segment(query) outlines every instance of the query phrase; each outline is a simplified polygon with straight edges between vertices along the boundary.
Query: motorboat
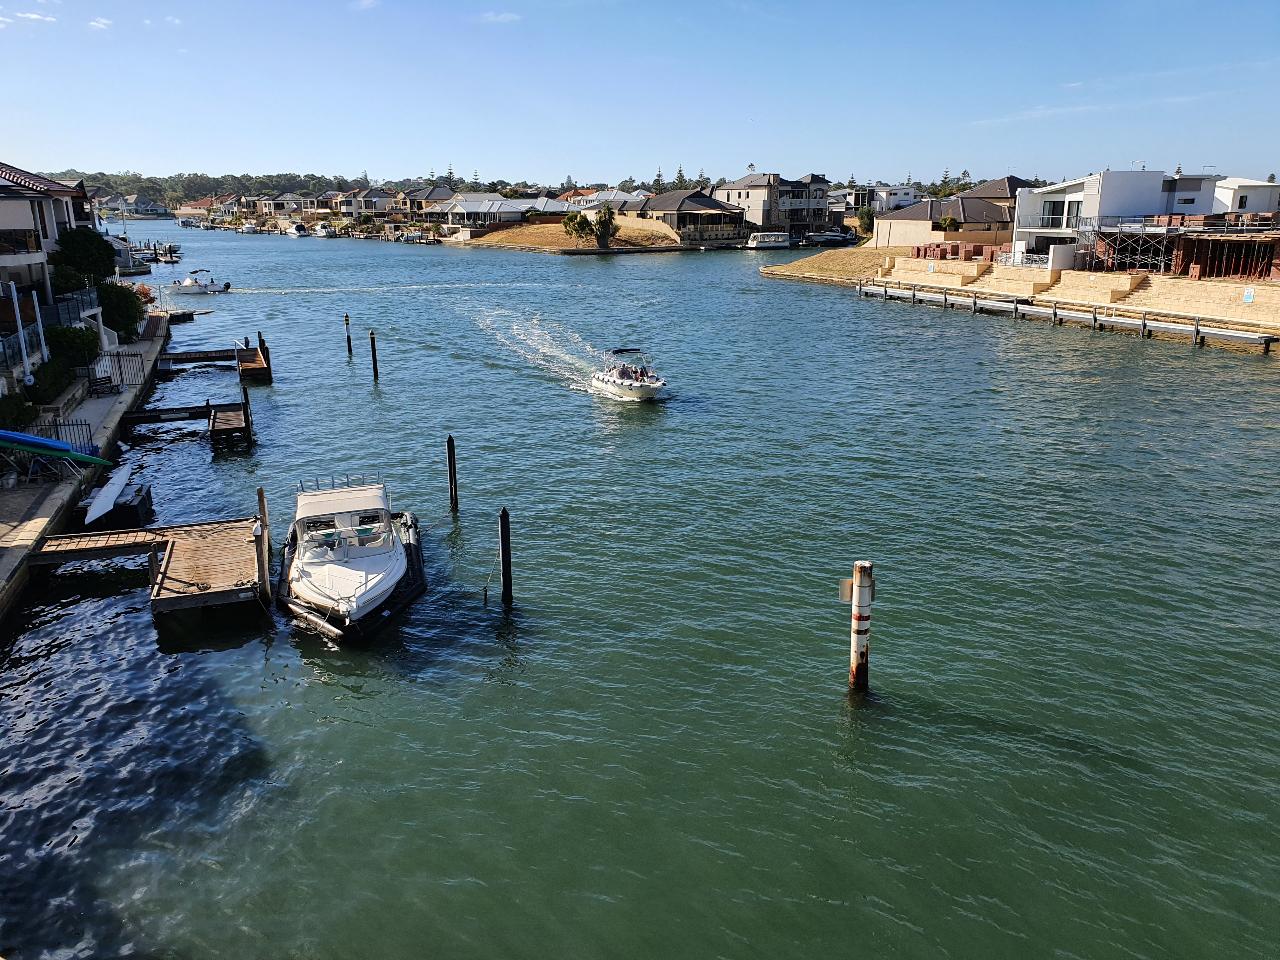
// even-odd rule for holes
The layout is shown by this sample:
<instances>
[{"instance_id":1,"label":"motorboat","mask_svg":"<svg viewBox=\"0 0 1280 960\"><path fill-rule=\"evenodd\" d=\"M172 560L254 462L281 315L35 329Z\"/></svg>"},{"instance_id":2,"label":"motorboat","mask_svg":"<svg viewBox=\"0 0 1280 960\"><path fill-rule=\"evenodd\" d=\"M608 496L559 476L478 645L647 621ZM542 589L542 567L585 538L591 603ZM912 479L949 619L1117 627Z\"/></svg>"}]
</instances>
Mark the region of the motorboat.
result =
<instances>
[{"instance_id":1,"label":"motorboat","mask_svg":"<svg viewBox=\"0 0 1280 960\"><path fill-rule=\"evenodd\" d=\"M593 373L591 381L593 387L618 399L636 401L655 399L666 386L666 381L658 376L652 367L652 363L645 352L636 348L619 348L609 351L612 361L605 369Z\"/></svg>"},{"instance_id":2,"label":"motorboat","mask_svg":"<svg viewBox=\"0 0 1280 960\"><path fill-rule=\"evenodd\" d=\"M284 546L278 594L282 605L309 626L337 639L362 634L391 611L386 608L401 581L410 576L413 583L421 579L411 568L411 561L418 556L418 522L412 513L392 514L385 484L357 482L336 483L327 488L307 489L300 483L294 520Z\"/></svg>"},{"instance_id":3,"label":"motorboat","mask_svg":"<svg viewBox=\"0 0 1280 960\"><path fill-rule=\"evenodd\" d=\"M850 235L837 231L832 230L806 233L804 240L805 244L815 246L844 246L850 244Z\"/></svg>"},{"instance_id":4,"label":"motorboat","mask_svg":"<svg viewBox=\"0 0 1280 960\"><path fill-rule=\"evenodd\" d=\"M313 230L311 235L320 238L337 238L340 234L327 222L322 221L314 226Z\"/></svg>"},{"instance_id":5,"label":"motorboat","mask_svg":"<svg viewBox=\"0 0 1280 960\"><path fill-rule=\"evenodd\" d=\"M190 295L197 295L223 293L228 292L231 288L230 282L218 283L210 276L203 278L199 275L211 273L206 269L199 269L190 272L188 276L181 281L175 280L168 289L171 294Z\"/></svg>"},{"instance_id":6,"label":"motorboat","mask_svg":"<svg viewBox=\"0 0 1280 960\"><path fill-rule=\"evenodd\" d=\"M253 223L247 223L238 228L238 233L247 235L258 234L260 231L257 225Z\"/></svg>"},{"instance_id":7,"label":"motorboat","mask_svg":"<svg viewBox=\"0 0 1280 960\"><path fill-rule=\"evenodd\" d=\"M791 243L789 235L783 232L759 232L750 234L746 243L746 249L784 249L790 247Z\"/></svg>"},{"instance_id":8,"label":"motorboat","mask_svg":"<svg viewBox=\"0 0 1280 960\"><path fill-rule=\"evenodd\" d=\"M310 235L306 226L300 222L292 223L283 231L284 235L297 238L300 237L306 237Z\"/></svg>"}]
</instances>

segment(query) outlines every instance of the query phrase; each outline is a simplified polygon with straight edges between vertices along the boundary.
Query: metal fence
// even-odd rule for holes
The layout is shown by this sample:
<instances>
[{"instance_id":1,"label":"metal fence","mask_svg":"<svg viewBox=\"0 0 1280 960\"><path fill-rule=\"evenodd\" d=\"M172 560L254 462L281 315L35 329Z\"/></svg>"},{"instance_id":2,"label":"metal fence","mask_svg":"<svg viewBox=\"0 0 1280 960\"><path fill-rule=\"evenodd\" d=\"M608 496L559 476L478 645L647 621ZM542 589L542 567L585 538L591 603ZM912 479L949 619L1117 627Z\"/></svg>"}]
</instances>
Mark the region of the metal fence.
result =
<instances>
[{"instance_id":1,"label":"metal fence","mask_svg":"<svg viewBox=\"0 0 1280 960\"><path fill-rule=\"evenodd\" d=\"M42 358L39 330L33 325L24 325L22 335L16 332L3 338L0 342L0 351L7 367L16 367L22 363L22 354L21 339L25 339L27 354L31 361L38 363Z\"/></svg>"},{"instance_id":2,"label":"metal fence","mask_svg":"<svg viewBox=\"0 0 1280 960\"><path fill-rule=\"evenodd\" d=\"M28 427L25 431L36 436L67 443L77 452L97 457L99 451L92 438L93 429L90 423L83 420L67 421L55 419L51 421L39 422Z\"/></svg>"}]
</instances>

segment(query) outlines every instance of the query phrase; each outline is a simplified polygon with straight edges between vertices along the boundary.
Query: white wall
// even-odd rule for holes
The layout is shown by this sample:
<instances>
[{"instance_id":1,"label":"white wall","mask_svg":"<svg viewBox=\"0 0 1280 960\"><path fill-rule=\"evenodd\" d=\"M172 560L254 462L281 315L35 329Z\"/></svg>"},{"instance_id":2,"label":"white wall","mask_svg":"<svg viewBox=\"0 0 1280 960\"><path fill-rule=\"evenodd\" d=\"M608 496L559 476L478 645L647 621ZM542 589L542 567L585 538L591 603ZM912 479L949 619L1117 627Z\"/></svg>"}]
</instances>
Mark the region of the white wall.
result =
<instances>
[{"instance_id":1,"label":"white wall","mask_svg":"<svg viewBox=\"0 0 1280 960\"><path fill-rule=\"evenodd\" d=\"M1130 216L1160 214L1165 211L1166 197L1162 189L1165 175L1163 171L1108 171L1101 174L1098 216Z\"/></svg>"},{"instance_id":2,"label":"white wall","mask_svg":"<svg viewBox=\"0 0 1280 960\"><path fill-rule=\"evenodd\" d=\"M13 230L35 230L30 202L26 199L18 200L0 201L0 229Z\"/></svg>"},{"instance_id":3,"label":"white wall","mask_svg":"<svg viewBox=\"0 0 1280 960\"><path fill-rule=\"evenodd\" d=\"M1259 186L1217 187L1214 192L1213 205L1213 213L1243 213L1274 212L1280 210L1280 184L1268 184ZM1247 205L1243 210L1239 210L1238 203L1240 196L1247 196Z\"/></svg>"}]
</instances>

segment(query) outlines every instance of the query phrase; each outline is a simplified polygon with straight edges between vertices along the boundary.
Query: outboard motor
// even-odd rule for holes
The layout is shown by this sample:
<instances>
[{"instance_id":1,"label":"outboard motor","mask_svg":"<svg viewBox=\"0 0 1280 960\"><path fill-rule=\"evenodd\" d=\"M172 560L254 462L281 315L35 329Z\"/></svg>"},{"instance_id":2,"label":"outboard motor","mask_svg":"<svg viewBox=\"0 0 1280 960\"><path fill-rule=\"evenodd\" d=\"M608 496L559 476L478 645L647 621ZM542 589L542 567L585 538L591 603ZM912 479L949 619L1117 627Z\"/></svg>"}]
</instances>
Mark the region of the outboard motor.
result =
<instances>
[{"instance_id":1,"label":"outboard motor","mask_svg":"<svg viewBox=\"0 0 1280 960\"><path fill-rule=\"evenodd\" d=\"M224 282L223 287L224 292L228 292L232 286L230 282Z\"/></svg>"}]
</instances>

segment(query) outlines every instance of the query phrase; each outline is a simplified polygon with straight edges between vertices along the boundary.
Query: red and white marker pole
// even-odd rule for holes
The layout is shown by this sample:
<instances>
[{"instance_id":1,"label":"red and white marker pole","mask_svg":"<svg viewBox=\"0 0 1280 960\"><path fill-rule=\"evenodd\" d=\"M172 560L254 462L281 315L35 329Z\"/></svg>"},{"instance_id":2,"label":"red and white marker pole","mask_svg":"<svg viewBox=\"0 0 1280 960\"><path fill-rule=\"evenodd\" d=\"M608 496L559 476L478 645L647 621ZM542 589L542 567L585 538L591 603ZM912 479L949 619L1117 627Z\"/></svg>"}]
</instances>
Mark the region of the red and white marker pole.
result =
<instances>
[{"instance_id":1,"label":"red and white marker pole","mask_svg":"<svg viewBox=\"0 0 1280 960\"><path fill-rule=\"evenodd\" d=\"M869 644L871 609L874 592L873 564L869 561L857 561L854 566L852 579L843 581L841 585L841 599L852 603L849 687L850 692L866 692L869 687Z\"/></svg>"}]
</instances>

